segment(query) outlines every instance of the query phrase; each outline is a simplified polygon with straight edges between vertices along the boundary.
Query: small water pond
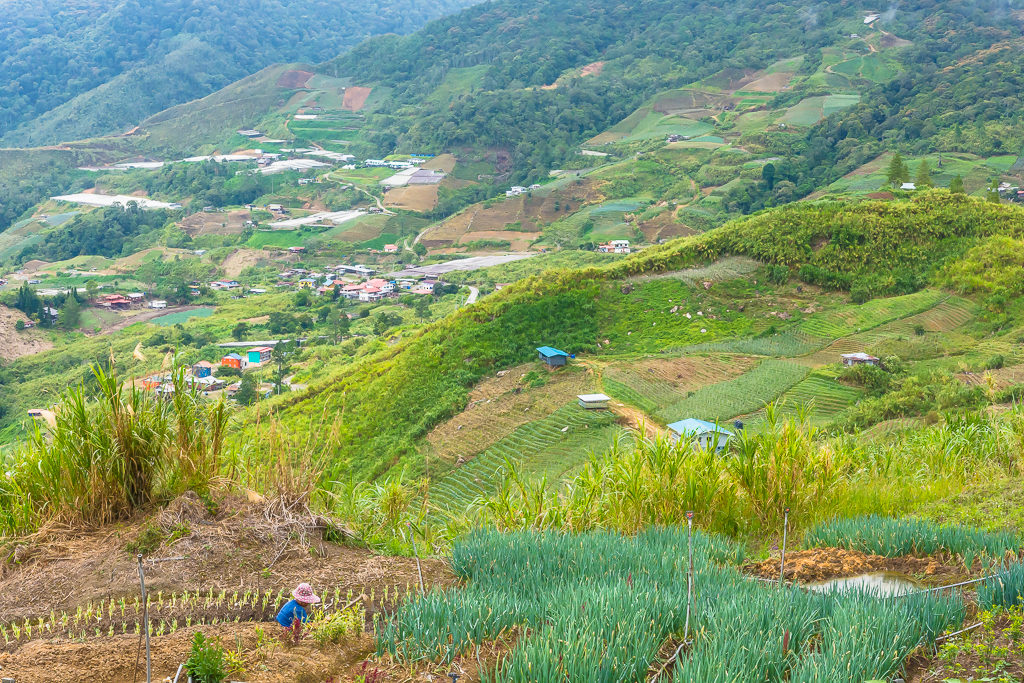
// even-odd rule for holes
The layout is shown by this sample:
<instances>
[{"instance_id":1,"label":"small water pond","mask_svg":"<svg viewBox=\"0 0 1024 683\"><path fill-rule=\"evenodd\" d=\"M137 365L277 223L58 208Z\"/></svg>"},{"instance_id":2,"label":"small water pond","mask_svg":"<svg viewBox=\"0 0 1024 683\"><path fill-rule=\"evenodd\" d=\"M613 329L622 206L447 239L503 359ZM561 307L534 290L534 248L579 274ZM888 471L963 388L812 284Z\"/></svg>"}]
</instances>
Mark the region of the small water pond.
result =
<instances>
[{"instance_id":1,"label":"small water pond","mask_svg":"<svg viewBox=\"0 0 1024 683\"><path fill-rule=\"evenodd\" d=\"M922 590L923 586L910 577L905 575L893 572L874 572L856 576L839 578L806 584L807 589L818 592L841 592L860 591L867 592L881 596L896 596Z\"/></svg>"}]
</instances>

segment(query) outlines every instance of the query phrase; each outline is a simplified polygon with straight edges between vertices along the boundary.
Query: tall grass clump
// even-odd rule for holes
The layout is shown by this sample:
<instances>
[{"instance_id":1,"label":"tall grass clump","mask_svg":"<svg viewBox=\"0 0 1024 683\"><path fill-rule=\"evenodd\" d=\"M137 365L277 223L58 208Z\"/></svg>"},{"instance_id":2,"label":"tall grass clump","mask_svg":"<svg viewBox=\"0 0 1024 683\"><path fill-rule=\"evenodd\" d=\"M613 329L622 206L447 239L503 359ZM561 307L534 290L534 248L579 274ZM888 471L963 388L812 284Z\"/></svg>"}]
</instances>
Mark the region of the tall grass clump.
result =
<instances>
[{"instance_id":1,"label":"tall grass clump","mask_svg":"<svg viewBox=\"0 0 1024 683\"><path fill-rule=\"evenodd\" d=\"M83 386L72 387L57 403L45 429L37 423L27 445L8 457L0 481L0 536L30 532L47 521L89 526L119 520L158 500L172 497L188 489L206 491L219 472L227 415L222 403L210 403L187 385L181 372L174 376L174 398L167 402L137 389L98 367L92 368L99 391L91 398Z\"/></svg>"},{"instance_id":2,"label":"tall grass clump","mask_svg":"<svg viewBox=\"0 0 1024 683\"><path fill-rule=\"evenodd\" d=\"M650 437L638 430L618 439L609 451L592 457L582 471L559 489L531 479L512 462L507 465L507 474L494 495L480 499L469 516L480 514L500 529L561 529L579 531L601 528L635 532L653 525L683 524L687 510L699 510L703 528L728 533L757 533L779 528L784 508L790 507L792 521L812 517L819 506L827 504L847 469L846 451L818 444L816 431L802 418L780 418L773 405L766 408L766 422L763 431L738 436L735 447L723 453L697 448L684 439L674 444L664 435Z\"/></svg>"},{"instance_id":3,"label":"tall grass clump","mask_svg":"<svg viewBox=\"0 0 1024 683\"><path fill-rule=\"evenodd\" d=\"M645 680L666 644L679 644L686 627L688 544L686 528L654 527L630 536L602 530L576 534L529 530L503 533L492 530L476 530L455 543L451 566L467 585L422 594L399 609L378 636L378 650L405 662L424 660L448 662L487 641L505 638L514 642L508 655L495 668L483 672L483 681L514 683L539 680L604 681ZM964 604L958 597L920 596L895 601L867 593L813 593L793 587L770 587L745 577L737 568L743 559L742 547L719 536L698 532L693 535L694 597L689 633L693 641L673 664L673 680L711 681L860 680L888 677L900 669L910 652L964 621Z\"/></svg>"},{"instance_id":4,"label":"tall grass clump","mask_svg":"<svg viewBox=\"0 0 1024 683\"><path fill-rule=\"evenodd\" d=\"M893 518L873 515L831 520L811 528L804 537L804 547L834 547L891 557L914 555L931 555L944 552L962 557L985 555L991 558L1017 557L1024 545L1020 536L1009 532L991 532L951 525L940 525L922 520Z\"/></svg>"}]
</instances>

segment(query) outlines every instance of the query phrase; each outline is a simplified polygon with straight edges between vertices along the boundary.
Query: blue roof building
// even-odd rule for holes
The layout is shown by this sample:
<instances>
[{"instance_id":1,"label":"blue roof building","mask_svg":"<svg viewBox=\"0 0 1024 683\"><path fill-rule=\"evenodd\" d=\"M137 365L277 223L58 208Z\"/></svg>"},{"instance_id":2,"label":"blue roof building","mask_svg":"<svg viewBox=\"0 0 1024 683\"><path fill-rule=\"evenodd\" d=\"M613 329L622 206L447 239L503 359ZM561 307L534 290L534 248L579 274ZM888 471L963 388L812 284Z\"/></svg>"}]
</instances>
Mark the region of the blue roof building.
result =
<instances>
[{"instance_id":1,"label":"blue roof building","mask_svg":"<svg viewBox=\"0 0 1024 683\"><path fill-rule=\"evenodd\" d=\"M539 359L544 362L553 367L564 366L567 364L567 360L569 356L566 352L547 346L537 347L539 355Z\"/></svg>"},{"instance_id":2,"label":"blue roof building","mask_svg":"<svg viewBox=\"0 0 1024 683\"><path fill-rule=\"evenodd\" d=\"M717 452L723 450L733 433L714 423L692 418L688 418L668 425L671 440L676 443L682 438L690 440L696 448L708 448L713 446Z\"/></svg>"}]
</instances>

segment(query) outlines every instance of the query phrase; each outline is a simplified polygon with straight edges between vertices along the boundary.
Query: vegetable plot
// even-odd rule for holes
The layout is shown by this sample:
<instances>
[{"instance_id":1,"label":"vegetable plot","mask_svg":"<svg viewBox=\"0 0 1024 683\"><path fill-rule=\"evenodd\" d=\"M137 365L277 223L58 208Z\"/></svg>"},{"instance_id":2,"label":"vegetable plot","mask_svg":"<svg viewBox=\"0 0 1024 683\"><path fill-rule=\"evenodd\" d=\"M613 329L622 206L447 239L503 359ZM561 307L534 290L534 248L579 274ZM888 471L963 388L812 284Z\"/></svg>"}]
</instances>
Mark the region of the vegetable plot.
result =
<instances>
[{"instance_id":1,"label":"vegetable plot","mask_svg":"<svg viewBox=\"0 0 1024 683\"><path fill-rule=\"evenodd\" d=\"M484 676L484 680L507 683L543 680L582 681L644 681L664 646L682 642L687 620L687 534L684 528L654 528L631 537L605 532L578 534L476 531L455 545L452 568L469 582L465 588L432 591L403 606L379 634L378 649L406 661L431 660L451 661L456 655L472 653L478 644L511 633L522 633L508 656ZM823 681L888 679L920 645L932 643L940 632L961 626L966 612L962 598L918 595L894 601L866 593L824 594L768 586L743 576L736 567L743 559L743 548L720 537L698 533L693 536L694 571L694 603L689 625L690 642L674 664L673 680L715 681Z\"/></svg>"}]
</instances>

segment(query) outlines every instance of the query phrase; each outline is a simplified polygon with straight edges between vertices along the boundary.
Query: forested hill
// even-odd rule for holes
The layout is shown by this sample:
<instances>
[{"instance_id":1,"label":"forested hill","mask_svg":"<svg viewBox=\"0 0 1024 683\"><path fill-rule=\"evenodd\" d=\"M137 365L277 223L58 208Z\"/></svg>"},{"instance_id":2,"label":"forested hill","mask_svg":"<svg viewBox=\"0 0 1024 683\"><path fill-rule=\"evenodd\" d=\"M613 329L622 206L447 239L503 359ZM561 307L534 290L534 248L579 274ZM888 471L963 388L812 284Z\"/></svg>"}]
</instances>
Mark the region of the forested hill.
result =
<instances>
[{"instance_id":1,"label":"forested hill","mask_svg":"<svg viewBox=\"0 0 1024 683\"><path fill-rule=\"evenodd\" d=\"M5 145L40 145L131 128L147 116L178 103L195 99L274 62L317 62L341 52L369 36L385 33L408 33L429 20L472 4L478 0L370 0L356 3L325 0L83 0L4 0L0 5L5 16L0 24L0 80L6 87L0 102L0 137Z\"/></svg>"},{"instance_id":2,"label":"forested hill","mask_svg":"<svg viewBox=\"0 0 1024 683\"><path fill-rule=\"evenodd\" d=\"M761 0L642 0L625 4L594 0L502 1L479 5L431 23L410 36L374 38L320 68L327 74L352 77L364 85L382 85L393 89L391 100L372 121L378 147L442 150L468 146L496 146L509 149L522 176L541 174L583 141L622 120L655 93L696 83L728 91L731 80L788 57L802 57L801 75L828 70L828 48L848 44L864 28L863 17L880 9L875 3L827 1L812 4ZM872 119L864 124L863 144L869 142L879 121L899 139L931 134L935 129L918 122L905 135L898 124L920 83L930 89L954 79L963 61L1020 36L1020 16L1003 0L966 3L947 0L912 0L882 13L880 21L889 46L899 46L898 59L904 67L903 76L865 98ZM814 167L835 157L820 149L793 171L793 181L811 178ZM778 96L782 99L830 93L828 77L814 86ZM983 79L974 78L967 87L980 102L989 99ZM836 136L828 133L826 144L835 144ZM1003 68L989 74L1000 79ZM845 127L837 139L849 136Z\"/></svg>"}]
</instances>

